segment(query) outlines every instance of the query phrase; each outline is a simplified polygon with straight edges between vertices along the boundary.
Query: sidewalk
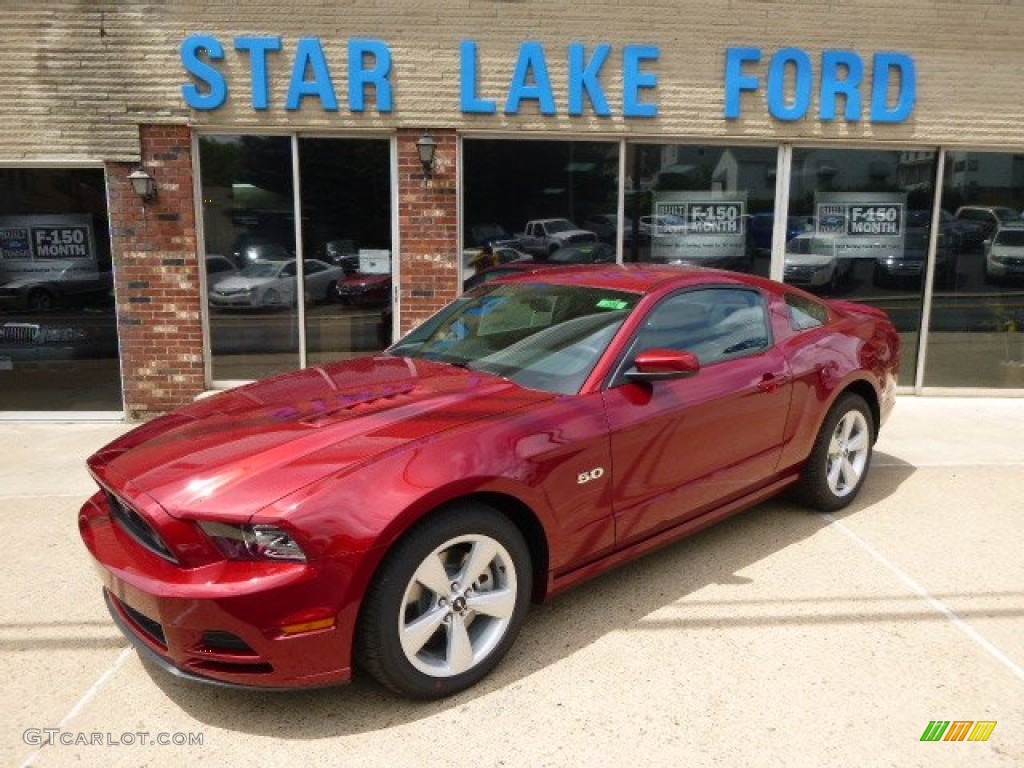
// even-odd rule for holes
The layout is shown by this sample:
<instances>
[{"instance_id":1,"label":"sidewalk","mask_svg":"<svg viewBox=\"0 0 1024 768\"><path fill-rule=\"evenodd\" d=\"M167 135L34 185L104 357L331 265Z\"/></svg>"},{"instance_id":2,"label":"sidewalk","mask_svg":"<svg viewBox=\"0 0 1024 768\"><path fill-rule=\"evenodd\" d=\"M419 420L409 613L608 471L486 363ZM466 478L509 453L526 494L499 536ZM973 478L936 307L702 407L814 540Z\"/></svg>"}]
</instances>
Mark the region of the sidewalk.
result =
<instances>
[{"instance_id":1,"label":"sidewalk","mask_svg":"<svg viewBox=\"0 0 1024 768\"><path fill-rule=\"evenodd\" d=\"M508 658L480 686L443 702L418 703L399 700L362 679L342 688L287 694L233 691L183 684L142 665L108 618L74 518L94 486L84 467L84 457L130 427L118 424L0 424L0 500L8 534L6 587L0 606L0 660L7 716L0 730L0 763L10 765L132 766L158 764L260 764L418 766L438 761L479 766L755 765L760 766L1019 766L1024 759L1024 399L904 398L883 430L867 484L852 507L834 516L811 514L783 499L771 501L534 608ZM995 721L996 726L986 742L920 742L933 720ZM69 743L40 744L37 731L57 727ZM186 743L174 747L154 743L160 733Z\"/></svg>"}]
</instances>

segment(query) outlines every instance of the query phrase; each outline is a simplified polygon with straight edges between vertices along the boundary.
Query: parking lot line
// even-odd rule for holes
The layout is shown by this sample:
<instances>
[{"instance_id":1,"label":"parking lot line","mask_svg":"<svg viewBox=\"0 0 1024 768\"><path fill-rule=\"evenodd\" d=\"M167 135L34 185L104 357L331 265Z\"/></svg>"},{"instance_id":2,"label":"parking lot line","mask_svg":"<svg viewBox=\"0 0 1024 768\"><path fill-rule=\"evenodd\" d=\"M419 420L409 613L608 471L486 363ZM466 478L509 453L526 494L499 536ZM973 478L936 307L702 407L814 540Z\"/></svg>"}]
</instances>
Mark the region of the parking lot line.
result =
<instances>
[{"instance_id":1,"label":"parking lot line","mask_svg":"<svg viewBox=\"0 0 1024 768\"><path fill-rule=\"evenodd\" d=\"M1009 670L1018 678L1024 681L1024 669L1000 649L982 635L957 613L935 597L924 587L833 515L826 512L823 517L830 522L830 527L834 527L892 573L910 589L921 597L938 612L944 615L961 631Z\"/></svg>"},{"instance_id":2,"label":"parking lot line","mask_svg":"<svg viewBox=\"0 0 1024 768\"><path fill-rule=\"evenodd\" d=\"M89 688L62 719L58 724L57 728L63 731L74 719L95 697L134 653L134 648L130 645L123 649L111 665ZM45 746L41 746L26 758L19 768L30 768L41 754Z\"/></svg>"}]
</instances>

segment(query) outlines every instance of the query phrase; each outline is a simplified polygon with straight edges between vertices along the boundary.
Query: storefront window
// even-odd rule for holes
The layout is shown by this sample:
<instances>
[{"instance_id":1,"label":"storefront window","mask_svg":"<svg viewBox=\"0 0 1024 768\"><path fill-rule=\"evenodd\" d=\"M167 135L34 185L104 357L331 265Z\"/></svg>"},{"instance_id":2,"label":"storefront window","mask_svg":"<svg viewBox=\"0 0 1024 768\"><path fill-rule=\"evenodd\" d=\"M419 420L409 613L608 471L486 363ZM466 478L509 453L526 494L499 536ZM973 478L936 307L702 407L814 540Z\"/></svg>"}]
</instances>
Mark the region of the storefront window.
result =
<instances>
[{"instance_id":1,"label":"storefront window","mask_svg":"<svg viewBox=\"0 0 1024 768\"><path fill-rule=\"evenodd\" d=\"M773 148L665 144L632 146L627 157L624 246L624 260L705 266L767 275L771 248L777 156L777 150Z\"/></svg>"},{"instance_id":2,"label":"storefront window","mask_svg":"<svg viewBox=\"0 0 1024 768\"><path fill-rule=\"evenodd\" d=\"M618 195L619 143L607 142L467 139L463 145L464 183L463 206L463 282L484 279L477 274L508 262L528 259L566 263L599 263L616 261L616 219Z\"/></svg>"},{"instance_id":3,"label":"storefront window","mask_svg":"<svg viewBox=\"0 0 1024 768\"><path fill-rule=\"evenodd\" d=\"M939 387L1022 388L1024 384L1024 220L1020 217L1024 202L1024 154L958 151L946 153L943 187L943 227L959 248L955 279L938 286L932 301L924 386Z\"/></svg>"},{"instance_id":4,"label":"storefront window","mask_svg":"<svg viewBox=\"0 0 1024 768\"><path fill-rule=\"evenodd\" d=\"M254 379L299 367L304 349L307 365L379 350L390 343L392 254L391 240L390 145L388 139L297 139L301 213L301 241L297 236L293 187L293 140L289 137L247 136L205 136L200 139L209 317L214 381Z\"/></svg>"},{"instance_id":5,"label":"storefront window","mask_svg":"<svg viewBox=\"0 0 1024 768\"><path fill-rule=\"evenodd\" d=\"M214 380L247 380L293 369L299 366L298 302L291 141L289 137L220 135L202 137L199 142L209 319L212 351L212 375Z\"/></svg>"},{"instance_id":6,"label":"storefront window","mask_svg":"<svg viewBox=\"0 0 1024 768\"><path fill-rule=\"evenodd\" d=\"M0 169L0 404L0 410L13 412L122 411L122 401L104 174L101 169L17 169Z\"/></svg>"},{"instance_id":7,"label":"storefront window","mask_svg":"<svg viewBox=\"0 0 1024 768\"><path fill-rule=\"evenodd\" d=\"M956 280L958 247L943 222L940 226L934 257L929 250L934 189L935 159L934 152L830 149L795 149L793 153L788 220L794 227L788 234L784 257L785 281L826 297L849 299L879 306L889 314L900 332L903 352L899 381L908 386L914 382L926 271L929 259L935 259L936 284L948 284Z\"/></svg>"},{"instance_id":8,"label":"storefront window","mask_svg":"<svg viewBox=\"0 0 1024 768\"><path fill-rule=\"evenodd\" d=\"M305 313L307 359L310 364L359 355L382 349L390 344L393 258L391 231L390 143L384 139L304 139L299 140L303 243L307 301Z\"/></svg>"}]
</instances>

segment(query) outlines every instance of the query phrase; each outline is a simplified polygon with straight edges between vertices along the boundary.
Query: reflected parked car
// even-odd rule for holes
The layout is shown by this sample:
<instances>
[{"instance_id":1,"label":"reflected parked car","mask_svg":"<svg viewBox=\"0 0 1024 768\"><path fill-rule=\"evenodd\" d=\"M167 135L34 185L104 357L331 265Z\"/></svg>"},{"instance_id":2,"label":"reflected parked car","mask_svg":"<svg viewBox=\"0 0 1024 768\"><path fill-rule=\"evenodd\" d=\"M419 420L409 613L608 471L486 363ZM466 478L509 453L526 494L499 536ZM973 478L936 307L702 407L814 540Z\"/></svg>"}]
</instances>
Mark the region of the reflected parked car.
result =
<instances>
[{"instance_id":1,"label":"reflected parked car","mask_svg":"<svg viewBox=\"0 0 1024 768\"><path fill-rule=\"evenodd\" d=\"M960 222L967 222L975 227L976 238L968 244L972 247L981 247L984 241L992 239L997 229L1004 226L1021 224L1021 218L1016 210L1005 206L989 206L969 205L958 208L955 215L955 219Z\"/></svg>"},{"instance_id":2,"label":"reflected parked car","mask_svg":"<svg viewBox=\"0 0 1024 768\"><path fill-rule=\"evenodd\" d=\"M587 230L594 232L601 241L608 243L615 243L617 232L617 214L593 214L586 217L582 220L582 227Z\"/></svg>"},{"instance_id":3,"label":"reflected parked car","mask_svg":"<svg viewBox=\"0 0 1024 768\"><path fill-rule=\"evenodd\" d=\"M812 289L826 289L834 291L850 277L853 262L848 258L843 258L838 255L838 242L834 236L808 232L799 235L786 244L784 264L784 278L786 283Z\"/></svg>"},{"instance_id":4,"label":"reflected parked car","mask_svg":"<svg viewBox=\"0 0 1024 768\"><path fill-rule=\"evenodd\" d=\"M825 302L792 287L738 274L647 265L552 268L481 287L451 303L381 355L318 365L212 396L139 426L88 458L98 488L78 513L78 529L100 575L102 598L117 626L144 656L178 678L198 682L278 688L318 686L348 681L357 668L403 696L429 700L449 696L480 682L509 652L531 604L787 490L809 507L832 512L850 505L864 485L878 432L894 405L901 340L883 310L847 301Z\"/></svg>"},{"instance_id":5,"label":"reflected parked car","mask_svg":"<svg viewBox=\"0 0 1024 768\"><path fill-rule=\"evenodd\" d=\"M671 234L685 234L688 230L685 218L672 214L662 214L658 215L644 215L639 218L639 231L642 236L649 237L656 237Z\"/></svg>"},{"instance_id":6,"label":"reflected parked car","mask_svg":"<svg viewBox=\"0 0 1024 768\"><path fill-rule=\"evenodd\" d=\"M344 276L344 279L338 281L333 291L332 299L344 305L359 306L381 306L387 304L391 299L392 277L390 273L365 273L355 272Z\"/></svg>"},{"instance_id":7,"label":"reflected parked car","mask_svg":"<svg viewBox=\"0 0 1024 768\"><path fill-rule=\"evenodd\" d=\"M114 317L93 316L71 324L71 320L56 323L16 322L6 322L0 325L0 371L8 370L21 364L55 360L116 359L118 354L117 332Z\"/></svg>"},{"instance_id":8,"label":"reflected parked car","mask_svg":"<svg viewBox=\"0 0 1024 768\"><path fill-rule=\"evenodd\" d=\"M997 282L1004 279L1024 277L1024 226L1005 226L997 231L991 241L986 241L985 266L985 279L991 282Z\"/></svg>"},{"instance_id":9,"label":"reflected parked car","mask_svg":"<svg viewBox=\"0 0 1024 768\"><path fill-rule=\"evenodd\" d=\"M246 266L236 275L217 281L208 292L211 306L226 308L245 308L295 306L297 297L297 262L293 259L284 261L255 262ZM305 288L304 295L306 303L333 300L335 284L344 278L343 268L313 259L308 259L303 262Z\"/></svg>"},{"instance_id":10,"label":"reflected parked car","mask_svg":"<svg viewBox=\"0 0 1024 768\"><path fill-rule=\"evenodd\" d=\"M94 266L71 262L50 261L45 264L46 271L36 274L28 274L17 276L0 284L0 307L26 310L32 312L46 311L56 307L74 302L110 304L112 300L113 276L111 271L100 271Z\"/></svg>"},{"instance_id":11,"label":"reflected parked car","mask_svg":"<svg viewBox=\"0 0 1024 768\"><path fill-rule=\"evenodd\" d=\"M244 233L237 237L231 248L231 257L235 263L243 267L248 264L260 261L284 261L294 257L294 252L292 248L286 246L279 241L258 233Z\"/></svg>"},{"instance_id":12,"label":"reflected parked car","mask_svg":"<svg viewBox=\"0 0 1024 768\"><path fill-rule=\"evenodd\" d=\"M205 264L207 280L207 292L209 292L213 285L226 278L239 275L239 270L234 262L224 256L216 254L208 254L205 259Z\"/></svg>"},{"instance_id":13,"label":"reflected parked car","mask_svg":"<svg viewBox=\"0 0 1024 768\"><path fill-rule=\"evenodd\" d=\"M529 254L510 246L502 246L492 246L489 254L485 248L466 249L463 253L463 265L465 269L479 270L500 264L532 258Z\"/></svg>"},{"instance_id":14,"label":"reflected parked car","mask_svg":"<svg viewBox=\"0 0 1024 768\"><path fill-rule=\"evenodd\" d=\"M907 228L904 234L902 251L890 253L876 258L873 274L873 283L878 286L890 286L904 284L916 287L920 285L925 274L930 236L930 228ZM956 259L949 246L947 236L941 233L937 239L935 272L935 285L946 287L955 285L956 269Z\"/></svg>"}]
</instances>

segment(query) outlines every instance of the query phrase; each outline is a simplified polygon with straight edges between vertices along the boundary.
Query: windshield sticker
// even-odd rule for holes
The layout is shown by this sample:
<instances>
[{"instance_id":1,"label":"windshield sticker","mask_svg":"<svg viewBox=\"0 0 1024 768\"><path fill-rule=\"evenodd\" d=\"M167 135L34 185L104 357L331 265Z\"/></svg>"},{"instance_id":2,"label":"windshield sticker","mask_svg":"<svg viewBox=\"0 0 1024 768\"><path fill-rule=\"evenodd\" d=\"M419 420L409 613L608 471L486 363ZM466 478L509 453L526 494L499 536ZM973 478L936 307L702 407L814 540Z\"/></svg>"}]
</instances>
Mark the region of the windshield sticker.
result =
<instances>
[{"instance_id":1,"label":"windshield sticker","mask_svg":"<svg viewBox=\"0 0 1024 768\"><path fill-rule=\"evenodd\" d=\"M597 302L597 308L604 309L622 310L627 308L630 305L626 301L614 299L603 299Z\"/></svg>"}]
</instances>

